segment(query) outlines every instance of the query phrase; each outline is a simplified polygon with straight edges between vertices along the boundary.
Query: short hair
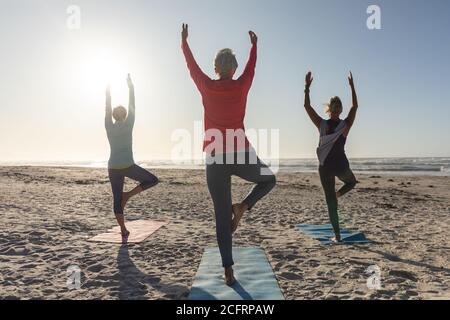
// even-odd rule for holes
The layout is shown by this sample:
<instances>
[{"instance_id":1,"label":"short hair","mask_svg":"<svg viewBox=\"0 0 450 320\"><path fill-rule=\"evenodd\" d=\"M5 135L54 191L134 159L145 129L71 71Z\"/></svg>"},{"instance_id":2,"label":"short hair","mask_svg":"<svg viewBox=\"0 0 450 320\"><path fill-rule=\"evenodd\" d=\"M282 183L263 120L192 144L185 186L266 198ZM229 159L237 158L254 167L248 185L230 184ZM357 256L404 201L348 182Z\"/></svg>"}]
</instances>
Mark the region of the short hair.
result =
<instances>
[{"instance_id":1,"label":"short hair","mask_svg":"<svg viewBox=\"0 0 450 320\"><path fill-rule=\"evenodd\" d=\"M216 55L214 63L215 64L216 72L221 76L225 76L229 75L232 70L237 68L238 67L238 63L235 54L231 49L226 48L221 50L216 54Z\"/></svg>"},{"instance_id":2,"label":"short hair","mask_svg":"<svg viewBox=\"0 0 450 320\"><path fill-rule=\"evenodd\" d=\"M126 119L127 115L127 111L124 106L118 105L120 106L115 107L112 114L114 119L117 121L123 121Z\"/></svg>"},{"instance_id":3,"label":"short hair","mask_svg":"<svg viewBox=\"0 0 450 320\"><path fill-rule=\"evenodd\" d=\"M342 113L343 109L342 103L339 97L338 96L334 96L330 98L329 102L325 104L326 108L325 109L326 114L329 115L334 114L338 114Z\"/></svg>"}]
</instances>

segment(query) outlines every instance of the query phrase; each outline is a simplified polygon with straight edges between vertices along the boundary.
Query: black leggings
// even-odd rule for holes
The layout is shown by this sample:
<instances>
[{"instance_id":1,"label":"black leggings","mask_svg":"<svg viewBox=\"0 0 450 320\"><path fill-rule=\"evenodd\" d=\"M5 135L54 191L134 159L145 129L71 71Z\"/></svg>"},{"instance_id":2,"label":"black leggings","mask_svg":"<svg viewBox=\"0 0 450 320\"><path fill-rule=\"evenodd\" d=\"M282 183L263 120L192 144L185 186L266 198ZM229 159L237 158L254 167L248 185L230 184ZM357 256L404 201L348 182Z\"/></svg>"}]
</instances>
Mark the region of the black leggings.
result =
<instances>
[{"instance_id":1,"label":"black leggings","mask_svg":"<svg viewBox=\"0 0 450 320\"><path fill-rule=\"evenodd\" d=\"M122 203L122 199L123 189L125 177L132 179L139 182L143 190L149 189L159 183L158 178L146 170L136 165L130 167L125 169L108 169L109 179L111 183L114 201L114 213L117 215L123 214Z\"/></svg>"},{"instance_id":2,"label":"black leggings","mask_svg":"<svg viewBox=\"0 0 450 320\"><path fill-rule=\"evenodd\" d=\"M335 173L331 172L321 165L319 168L319 173L322 186L325 194L328 211L331 224L336 235L340 235L339 221L338 210L338 203L335 188L335 177L338 177L343 183L344 181L344 186L339 190L340 196L344 195L355 187L357 181L353 173L349 168L339 173Z\"/></svg>"}]
</instances>

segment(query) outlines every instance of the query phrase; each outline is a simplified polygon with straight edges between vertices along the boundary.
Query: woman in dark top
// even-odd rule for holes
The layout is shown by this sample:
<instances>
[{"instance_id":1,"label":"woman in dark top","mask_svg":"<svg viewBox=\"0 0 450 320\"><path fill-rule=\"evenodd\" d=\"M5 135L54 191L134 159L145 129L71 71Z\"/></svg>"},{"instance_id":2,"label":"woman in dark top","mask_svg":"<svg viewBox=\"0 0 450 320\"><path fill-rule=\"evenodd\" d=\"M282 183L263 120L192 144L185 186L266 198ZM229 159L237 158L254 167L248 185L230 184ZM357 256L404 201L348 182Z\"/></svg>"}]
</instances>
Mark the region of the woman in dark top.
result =
<instances>
[{"instance_id":1,"label":"woman in dark top","mask_svg":"<svg viewBox=\"0 0 450 320\"><path fill-rule=\"evenodd\" d=\"M330 119L325 120L320 117L311 106L309 92L313 79L310 71L305 77L305 94L304 107L310 118L320 132L321 142L318 149L318 154L320 163L319 170L320 179L324 190L331 224L336 235L332 240L337 242L341 241L338 212L338 203L337 199L345 194L354 188L357 182L355 177L350 168L349 162L345 153L345 143L350 130L354 122L358 106L357 97L351 71L348 78L352 93L352 106L346 120L341 120L340 116L343 110L342 103L339 97L333 96L327 105L326 112ZM339 191L335 192L335 176L345 183ZM327 142L323 142L326 138Z\"/></svg>"}]
</instances>

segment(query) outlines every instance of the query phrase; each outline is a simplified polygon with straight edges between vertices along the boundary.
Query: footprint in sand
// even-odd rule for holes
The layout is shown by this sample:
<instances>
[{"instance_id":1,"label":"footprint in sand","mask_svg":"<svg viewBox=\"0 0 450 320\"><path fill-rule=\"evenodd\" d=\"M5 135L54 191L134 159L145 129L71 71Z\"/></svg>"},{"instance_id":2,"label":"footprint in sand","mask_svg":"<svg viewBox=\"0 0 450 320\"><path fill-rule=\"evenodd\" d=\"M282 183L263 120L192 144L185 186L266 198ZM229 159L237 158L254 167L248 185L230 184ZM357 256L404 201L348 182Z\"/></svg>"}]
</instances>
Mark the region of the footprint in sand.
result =
<instances>
[{"instance_id":1,"label":"footprint in sand","mask_svg":"<svg viewBox=\"0 0 450 320\"><path fill-rule=\"evenodd\" d=\"M291 272L284 272L280 274L279 277L284 280L291 280L293 281L298 280L302 280L303 278L302 276Z\"/></svg>"},{"instance_id":2,"label":"footprint in sand","mask_svg":"<svg viewBox=\"0 0 450 320\"><path fill-rule=\"evenodd\" d=\"M417 282L417 277L411 272L403 270L390 270L388 274L391 276L398 277L416 282Z\"/></svg>"},{"instance_id":3,"label":"footprint in sand","mask_svg":"<svg viewBox=\"0 0 450 320\"><path fill-rule=\"evenodd\" d=\"M37 267L37 265L32 263L28 264L27 264L20 267L20 269L31 269Z\"/></svg>"},{"instance_id":4,"label":"footprint in sand","mask_svg":"<svg viewBox=\"0 0 450 320\"><path fill-rule=\"evenodd\" d=\"M104 269L105 268L101 265L100 264L96 264L96 265L89 266L86 270L92 272L97 273Z\"/></svg>"},{"instance_id":5,"label":"footprint in sand","mask_svg":"<svg viewBox=\"0 0 450 320\"><path fill-rule=\"evenodd\" d=\"M390 278L383 281L384 283L389 284L399 284L404 282L408 280L405 279L400 277L396 277L394 278Z\"/></svg>"},{"instance_id":6,"label":"footprint in sand","mask_svg":"<svg viewBox=\"0 0 450 320\"><path fill-rule=\"evenodd\" d=\"M320 282L321 284L328 285L332 285L336 284L336 280L330 279L326 279L328 280L324 280Z\"/></svg>"},{"instance_id":7,"label":"footprint in sand","mask_svg":"<svg viewBox=\"0 0 450 320\"><path fill-rule=\"evenodd\" d=\"M16 256L25 256L29 254L29 250L23 247L18 247L20 248L9 248L6 252L2 253L5 255Z\"/></svg>"},{"instance_id":8,"label":"footprint in sand","mask_svg":"<svg viewBox=\"0 0 450 320\"><path fill-rule=\"evenodd\" d=\"M9 296L2 297L2 299L7 300L20 300L20 297L15 296L11 295Z\"/></svg>"},{"instance_id":9,"label":"footprint in sand","mask_svg":"<svg viewBox=\"0 0 450 320\"><path fill-rule=\"evenodd\" d=\"M415 291L408 290L404 293L409 297L413 297L418 296L418 293Z\"/></svg>"}]
</instances>

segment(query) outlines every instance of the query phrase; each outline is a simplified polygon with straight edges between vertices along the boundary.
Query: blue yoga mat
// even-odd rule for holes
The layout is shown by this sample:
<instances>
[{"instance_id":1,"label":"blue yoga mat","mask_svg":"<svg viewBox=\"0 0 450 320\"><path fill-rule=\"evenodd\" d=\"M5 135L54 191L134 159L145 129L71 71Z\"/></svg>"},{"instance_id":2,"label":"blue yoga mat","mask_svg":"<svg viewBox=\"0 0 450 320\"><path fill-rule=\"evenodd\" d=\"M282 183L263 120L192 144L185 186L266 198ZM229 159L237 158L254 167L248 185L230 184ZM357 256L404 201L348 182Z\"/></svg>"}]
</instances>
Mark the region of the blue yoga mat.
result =
<instances>
[{"instance_id":1,"label":"blue yoga mat","mask_svg":"<svg viewBox=\"0 0 450 320\"><path fill-rule=\"evenodd\" d=\"M296 228L308 235L318 240L323 244L335 244L330 239L334 237L335 235L331 224L317 225L301 224L297 224ZM363 233L353 233L341 227L341 235L342 243L355 244L359 244L372 243L373 241L366 238Z\"/></svg>"},{"instance_id":2,"label":"blue yoga mat","mask_svg":"<svg viewBox=\"0 0 450 320\"><path fill-rule=\"evenodd\" d=\"M204 252L203 256L188 298L190 300L285 300L272 269L262 248L233 248L233 257L235 264L233 267L236 281L231 287L227 286L224 282L223 276L224 272L218 248L207 248Z\"/></svg>"}]
</instances>

